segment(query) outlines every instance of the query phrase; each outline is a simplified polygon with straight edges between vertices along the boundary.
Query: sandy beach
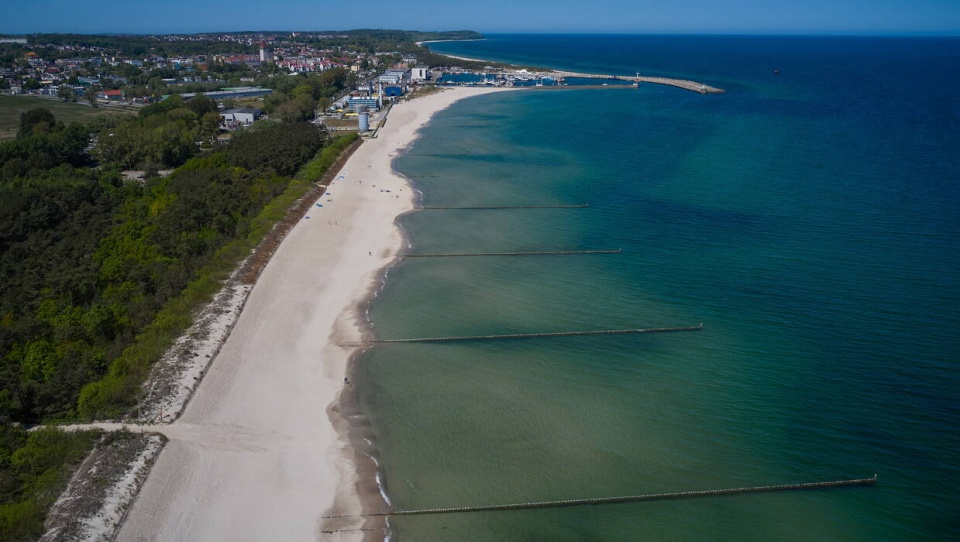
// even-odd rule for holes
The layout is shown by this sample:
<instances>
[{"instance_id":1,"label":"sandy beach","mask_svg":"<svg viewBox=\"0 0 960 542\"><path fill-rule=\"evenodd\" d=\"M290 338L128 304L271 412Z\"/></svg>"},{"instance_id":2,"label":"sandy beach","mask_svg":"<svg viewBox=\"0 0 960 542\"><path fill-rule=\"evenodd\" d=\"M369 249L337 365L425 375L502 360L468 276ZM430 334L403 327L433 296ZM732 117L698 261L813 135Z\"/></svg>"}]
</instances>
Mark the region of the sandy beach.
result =
<instances>
[{"instance_id":1,"label":"sandy beach","mask_svg":"<svg viewBox=\"0 0 960 542\"><path fill-rule=\"evenodd\" d=\"M362 521L340 521L334 526L325 525L323 515L360 513L361 507L353 449L344 433L337 405L348 373L348 361L358 348L339 345L360 340L363 326L358 307L378 288L384 272L403 243L394 219L414 206L413 192L405 180L391 170L391 161L415 139L417 131L438 111L463 98L500 89L458 87L394 106L384 127L354 153L319 200L287 236L253 288L236 324L178 421L158 428L169 438L120 529L118 540L359 540L374 533L362 530Z\"/></svg>"}]
</instances>

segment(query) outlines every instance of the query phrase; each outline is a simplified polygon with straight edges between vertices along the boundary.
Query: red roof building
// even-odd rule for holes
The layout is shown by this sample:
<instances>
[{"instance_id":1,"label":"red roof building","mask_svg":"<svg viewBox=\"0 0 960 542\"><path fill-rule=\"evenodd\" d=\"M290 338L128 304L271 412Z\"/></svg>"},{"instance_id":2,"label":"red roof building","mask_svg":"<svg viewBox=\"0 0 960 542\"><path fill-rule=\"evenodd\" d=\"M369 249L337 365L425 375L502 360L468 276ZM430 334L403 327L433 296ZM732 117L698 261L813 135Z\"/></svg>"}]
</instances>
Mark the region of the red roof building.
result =
<instances>
[{"instance_id":1,"label":"red roof building","mask_svg":"<svg viewBox=\"0 0 960 542\"><path fill-rule=\"evenodd\" d=\"M103 90L96 93L96 97L99 99L119 100L123 99L123 90Z\"/></svg>"}]
</instances>

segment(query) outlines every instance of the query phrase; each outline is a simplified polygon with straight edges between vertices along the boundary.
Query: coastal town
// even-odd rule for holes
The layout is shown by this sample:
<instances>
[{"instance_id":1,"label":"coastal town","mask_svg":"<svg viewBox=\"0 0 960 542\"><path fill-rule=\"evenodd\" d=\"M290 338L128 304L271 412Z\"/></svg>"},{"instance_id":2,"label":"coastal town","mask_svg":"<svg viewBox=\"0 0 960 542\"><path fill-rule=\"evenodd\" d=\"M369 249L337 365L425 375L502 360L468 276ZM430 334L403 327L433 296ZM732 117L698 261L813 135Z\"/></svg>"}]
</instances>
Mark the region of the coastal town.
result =
<instances>
[{"instance_id":1,"label":"coastal town","mask_svg":"<svg viewBox=\"0 0 960 542\"><path fill-rule=\"evenodd\" d=\"M8 95L37 97L109 108L134 110L177 94L186 100L200 94L218 102L222 129L233 129L251 124L263 115L313 117L367 108L376 109L412 91L420 84L439 77L443 67L432 71L418 61L417 55L400 51L417 47L415 43L395 39L383 40L360 34L290 33L281 35L268 33L177 35L96 40L86 36L35 36L0 39L0 92ZM310 103L300 99L299 107L282 107L293 95L298 87L313 79L313 87L324 87L311 92ZM377 50L377 45L394 46L389 50Z\"/></svg>"},{"instance_id":2,"label":"coastal town","mask_svg":"<svg viewBox=\"0 0 960 542\"><path fill-rule=\"evenodd\" d=\"M61 35L33 35L25 37L0 37L0 93L15 96L28 96L130 111L178 95L187 100L200 94L218 102L220 130L228 131L247 126L265 116L283 120L313 120L333 130L368 130L376 127L361 113L378 111L426 84L449 86L637 86L641 81L671 85L703 93L723 92L700 83L655 77L603 75L529 69L435 55L422 45L421 38L454 39L473 37L468 33L444 33L433 36L383 36L367 31L353 31L345 33L238 33L125 37L101 37Z\"/></svg>"},{"instance_id":3,"label":"coastal town","mask_svg":"<svg viewBox=\"0 0 960 542\"><path fill-rule=\"evenodd\" d=\"M321 73L333 69L343 69L359 77L368 76L384 65L410 67L417 57L394 51L360 51L341 46L322 46L323 40L349 39L349 35L309 34L305 35L294 32L281 38L274 34L219 34L155 36L149 39L157 44L145 52L142 47L127 48L121 36L113 47L85 44L93 40L82 39L77 43L62 43L73 41L61 36L46 44L42 40L45 36L22 38L0 38L0 90L7 94L25 94L63 96L72 91L78 99L93 94L100 100L144 103L166 94L177 93L185 87L208 90L263 83L265 78L281 75ZM164 49L164 43L170 51L197 50L215 50L219 52L194 54L153 52ZM183 43L201 47L182 47Z\"/></svg>"}]
</instances>

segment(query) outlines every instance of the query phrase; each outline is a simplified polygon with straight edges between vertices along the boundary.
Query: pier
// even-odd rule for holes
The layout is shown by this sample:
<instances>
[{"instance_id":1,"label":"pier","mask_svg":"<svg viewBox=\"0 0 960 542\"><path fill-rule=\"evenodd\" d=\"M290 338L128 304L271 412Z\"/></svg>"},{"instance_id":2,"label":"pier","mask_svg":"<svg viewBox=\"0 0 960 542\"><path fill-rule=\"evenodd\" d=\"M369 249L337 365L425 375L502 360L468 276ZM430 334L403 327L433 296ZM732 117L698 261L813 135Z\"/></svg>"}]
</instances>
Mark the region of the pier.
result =
<instances>
[{"instance_id":1,"label":"pier","mask_svg":"<svg viewBox=\"0 0 960 542\"><path fill-rule=\"evenodd\" d=\"M678 88L703 94L713 94L726 92L722 89L710 86L695 81L661 77L656 77L640 76L630 77L611 75L601 75L559 71L553 73L550 77L556 76L558 78L572 77L594 79L605 79L634 82L637 86L641 83L648 83L672 86Z\"/></svg>"},{"instance_id":2,"label":"pier","mask_svg":"<svg viewBox=\"0 0 960 542\"><path fill-rule=\"evenodd\" d=\"M589 498L517 503L474 506L403 510L355 515L323 516L327 519L362 517L374 517L439 514L519 510L580 506L683 499L707 497L731 496L756 493L832 489L848 487L871 487L877 485L877 474L870 478L850 479L831 481L715 489L609 497Z\"/></svg>"},{"instance_id":3,"label":"pier","mask_svg":"<svg viewBox=\"0 0 960 542\"><path fill-rule=\"evenodd\" d=\"M342 346L357 346L377 344L406 343L452 342L537 338L603 335L628 334L644 334L698 331L703 330L703 323L696 326L631 329L573 331L528 333L490 335L463 336L388 339L381 339L365 341L358 343L350 343Z\"/></svg>"},{"instance_id":4,"label":"pier","mask_svg":"<svg viewBox=\"0 0 960 542\"><path fill-rule=\"evenodd\" d=\"M724 90L693 81L658 77L648 77L642 76L634 79L639 83L651 83L671 86L703 94L713 94L726 92Z\"/></svg>"},{"instance_id":5,"label":"pier","mask_svg":"<svg viewBox=\"0 0 960 542\"><path fill-rule=\"evenodd\" d=\"M473 257L496 256L531 256L554 255L580 255L603 254L619 254L623 249L616 249L584 250L560 251L531 251L509 252L475 253L445 253L423 254L413 254L401 255L398 257L402 259L413 258L429 258L452 257Z\"/></svg>"},{"instance_id":6,"label":"pier","mask_svg":"<svg viewBox=\"0 0 960 542\"><path fill-rule=\"evenodd\" d=\"M572 77L592 79L604 79L633 82L637 87L641 83L648 83L672 86L678 88L703 94L713 94L726 92L722 89L710 86L695 81L661 77L651 77L638 75L634 77L629 77L613 75L605 75L558 71L553 73L550 77L554 77L562 79L568 77Z\"/></svg>"},{"instance_id":7,"label":"pier","mask_svg":"<svg viewBox=\"0 0 960 542\"><path fill-rule=\"evenodd\" d=\"M441 83L446 85L475 86L514 86L519 85L531 87L535 85L523 84L532 81L536 82L535 87L544 89L568 86L565 80L569 77L581 79L588 79L624 82L629 84L618 83L610 85L611 88L623 87L630 88L631 84L636 87L641 83L647 83L671 86L682 89L703 94L713 94L726 92L724 90L695 81L662 77L633 76L628 76L573 72L558 70L544 72L532 72L525 70L501 70L492 73L482 72L454 72L458 73L468 73L480 76L481 80L473 82ZM557 84L542 84L546 78ZM586 85L574 85L582 87Z\"/></svg>"}]
</instances>

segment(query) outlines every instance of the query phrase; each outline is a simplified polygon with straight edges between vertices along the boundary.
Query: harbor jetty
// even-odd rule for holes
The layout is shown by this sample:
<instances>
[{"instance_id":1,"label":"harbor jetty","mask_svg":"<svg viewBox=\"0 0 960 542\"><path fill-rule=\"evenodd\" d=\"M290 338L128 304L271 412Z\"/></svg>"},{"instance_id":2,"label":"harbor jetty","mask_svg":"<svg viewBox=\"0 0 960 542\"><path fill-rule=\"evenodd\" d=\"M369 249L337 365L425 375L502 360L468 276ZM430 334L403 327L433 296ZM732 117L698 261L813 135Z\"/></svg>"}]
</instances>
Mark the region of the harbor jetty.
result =
<instances>
[{"instance_id":1,"label":"harbor jetty","mask_svg":"<svg viewBox=\"0 0 960 542\"><path fill-rule=\"evenodd\" d=\"M679 88L704 94L713 94L726 92L724 90L706 85L695 81L656 77L647 77L641 76L636 79L638 83L649 83L673 86Z\"/></svg>"},{"instance_id":2,"label":"harbor jetty","mask_svg":"<svg viewBox=\"0 0 960 542\"><path fill-rule=\"evenodd\" d=\"M549 77L555 77L559 80L564 80L569 77L592 79L600 79L633 82L637 87L641 83L650 83L670 86L704 94L712 94L726 92L722 89L714 87L695 81L662 77L653 77L637 75L633 77L628 77L612 75L603 75L561 71L550 73Z\"/></svg>"},{"instance_id":3,"label":"harbor jetty","mask_svg":"<svg viewBox=\"0 0 960 542\"><path fill-rule=\"evenodd\" d=\"M642 83L664 85L704 94L714 94L726 92L722 89L696 81L664 77L642 76L638 73L634 76L574 72L558 70L542 72L537 71L500 69L482 72L472 72L460 70L449 72L440 72L435 76L441 85L478 86L533 86L546 88L591 86L596 85L610 86L610 88L638 88ZM475 76L477 80L467 81L443 80L443 76L449 73L454 76ZM569 79L588 80L596 83L571 83Z\"/></svg>"}]
</instances>

